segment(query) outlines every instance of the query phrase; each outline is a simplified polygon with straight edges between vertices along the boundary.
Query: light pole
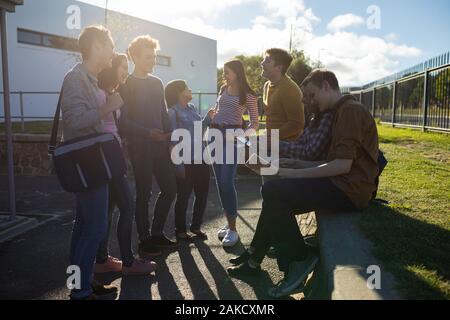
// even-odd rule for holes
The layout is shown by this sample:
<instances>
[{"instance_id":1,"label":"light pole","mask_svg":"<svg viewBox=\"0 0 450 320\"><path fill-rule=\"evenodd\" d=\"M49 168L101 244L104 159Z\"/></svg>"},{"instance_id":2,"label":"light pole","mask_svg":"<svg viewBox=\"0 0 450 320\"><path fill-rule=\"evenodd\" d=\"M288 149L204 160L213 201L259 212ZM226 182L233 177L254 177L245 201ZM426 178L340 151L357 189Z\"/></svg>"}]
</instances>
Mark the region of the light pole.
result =
<instances>
[{"instance_id":1,"label":"light pole","mask_svg":"<svg viewBox=\"0 0 450 320\"><path fill-rule=\"evenodd\" d=\"M17 5L23 5L23 0L0 0L0 31L1 53L2 65L4 110L5 122L5 137L7 149L8 184L10 212L10 218L12 221L16 219L16 207L15 186L13 150L12 127L10 105L9 67L8 60L8 43L7 12L14 12Z\"/></svg>"},{"instance_id":2,"label":"light pole","mask_svg":"<svg viewBox=\"0 0 450 320\"><path fill-rule=\"evenodd\" d=\"M320 68L321 66L321 52L324 51L328 51L328 50L324 48L320 48L318 53L318 57L317 68Z\"/></svg>"},{"instance_id":3,"label":"light pole","mask_svg":"<svg viewBox=\"0 0 450 320\"><path fill-rule=\"evenodd\" d=\"M6 9L0 8L1 41L3 84L4 111L5 119L5 133L7 149L8 184L10 212L10 217L13 221L16 217L16 210L15 187L14 171L13 150L12 125L11 121L10 102L9 72L8 63L7 34L8 30L6 27Z\"/></svg>"},{"instance_id":4,"label":"light pole","mask_svg":"<svg viewBox=\"0 0 450 320\"><path fill-rule=\"evenodd\" d=\"M107 26L108 22L108 4L109 0L106 0L105 7L105 27Z\"/></svg>"},{"instance_id":5,"label":"light pole","mask_svg":"<svg viewBox=\"0 0 450 320\"><path fill-rule=\"evenodd\" d=\"M291 24L290 33L289 51L289 53L292 53L292 49L293 33L293 24Z\"/></svg>"}]
</instances>

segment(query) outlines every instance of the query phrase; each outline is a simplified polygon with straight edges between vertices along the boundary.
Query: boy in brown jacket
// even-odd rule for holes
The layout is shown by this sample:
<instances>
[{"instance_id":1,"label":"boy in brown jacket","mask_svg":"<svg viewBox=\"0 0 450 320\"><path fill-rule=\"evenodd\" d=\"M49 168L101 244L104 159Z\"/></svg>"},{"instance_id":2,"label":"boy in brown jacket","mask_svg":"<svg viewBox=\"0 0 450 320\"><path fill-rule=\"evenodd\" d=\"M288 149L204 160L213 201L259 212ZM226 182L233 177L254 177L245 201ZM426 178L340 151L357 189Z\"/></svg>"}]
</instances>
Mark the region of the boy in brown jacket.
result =
<instances>
[{"instance_id":1,"label":"boy in brown jacket","mask_svg":"<svg viewBox=\"0 0 450 320\"><path fill-rule=\"evenodd\" d=\"M331 144L326 161L320 162L299 161L293 166L300 169L280 168L279 175L283 178L270 181L262 187L263 206L251 247L245 253L235 260L241 264L236 267L229 268L228 271L232 276L257 274L261 270L260 265L270 245L274 244L280 269L285 272L285 279L269 291L269 295L274 298L285 296L297 291L302 287L308 275L314 269L318 258L309 254L296 220L295 215L319 210L352 211L367 207L376 188L375 180L378 173L378 159L379 151L377 127L373 118L366 108L350 96L342 96L336 76L332 72L325 70L314 70L303 82L304 94L323 112L333 109L336 114L332 128ZM281 168L285 161L281 158L280 163ZM292 160L288 160L291 166Z\"/></svg>"}]
</instances>

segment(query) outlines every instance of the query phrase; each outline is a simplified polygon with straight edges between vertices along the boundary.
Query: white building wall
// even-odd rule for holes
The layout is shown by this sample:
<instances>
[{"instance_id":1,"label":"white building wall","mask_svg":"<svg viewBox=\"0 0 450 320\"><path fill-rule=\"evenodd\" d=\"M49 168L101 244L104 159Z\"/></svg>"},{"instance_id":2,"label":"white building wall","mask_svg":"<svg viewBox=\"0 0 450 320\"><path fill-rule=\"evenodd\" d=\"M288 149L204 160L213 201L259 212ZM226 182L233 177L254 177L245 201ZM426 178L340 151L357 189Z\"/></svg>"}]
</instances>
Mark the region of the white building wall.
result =
<instances>
[{"instance_id":1,"label":"white building wall","mask_svg":"<svg viewBox=\"0 0 450 320\"><path fill-rule=\"evenodd\" d=\"M64 74L79 60L79 56L72 52L17 43L17 29L19 28L68 37L77 38L81 30L69 30L65 24L70 16L66 11L72 4L80 7L81 28L93 24L103 24L105 20L105 13L104 9L73 0L26 0L24 6L17 7L16 13L8 14L8 41L10 80L11 91L36 92L54 92L59 91ZM108 12L108 27L112 31L118 52L125 52L130 41L136 36L144 34L149 34L160 41L161 49L160 54L171 58L171 67L157 66L154 74L162 79L164 83L174 79L186 79L194 92L216 92L217 70L217 45L216 41L133 17L114 12ZM23 94L23 101L25 117L38 116L48 117L53 115L57 100L57 95L47 95ZM14 94L11 98L12 102L12 116L20 116L19 95ZM204 111L215 102L215 97L202 98L202 110ZM3 100L1 97L0 107L0 116L3 116ZM198 104L198 100L194 95L194 103Z\"/></svg>"}]
</instances>

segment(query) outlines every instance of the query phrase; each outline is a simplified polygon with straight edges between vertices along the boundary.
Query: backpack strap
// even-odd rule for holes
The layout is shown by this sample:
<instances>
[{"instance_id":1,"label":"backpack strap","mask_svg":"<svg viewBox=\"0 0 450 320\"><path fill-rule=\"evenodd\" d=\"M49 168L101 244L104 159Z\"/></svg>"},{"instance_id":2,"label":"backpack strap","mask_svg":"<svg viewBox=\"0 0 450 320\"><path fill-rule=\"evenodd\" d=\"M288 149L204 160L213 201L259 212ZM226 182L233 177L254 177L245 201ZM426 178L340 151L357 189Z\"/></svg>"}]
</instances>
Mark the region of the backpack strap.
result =
<instances>
[{"instance_id":1,"label":"backpack strap","mask_svg":"<svg viewBox=\"0 0 450 320\"><path fill-rule=\"evenodd\" d=\"M63 88L61 88L61 90L58 101L57 106L54 117L52 129L51 136L48 147L48 153L49 155L53 155L57 145L57 138L61 113L61 109L63 92Z\"/></svg>"}]
</instances>

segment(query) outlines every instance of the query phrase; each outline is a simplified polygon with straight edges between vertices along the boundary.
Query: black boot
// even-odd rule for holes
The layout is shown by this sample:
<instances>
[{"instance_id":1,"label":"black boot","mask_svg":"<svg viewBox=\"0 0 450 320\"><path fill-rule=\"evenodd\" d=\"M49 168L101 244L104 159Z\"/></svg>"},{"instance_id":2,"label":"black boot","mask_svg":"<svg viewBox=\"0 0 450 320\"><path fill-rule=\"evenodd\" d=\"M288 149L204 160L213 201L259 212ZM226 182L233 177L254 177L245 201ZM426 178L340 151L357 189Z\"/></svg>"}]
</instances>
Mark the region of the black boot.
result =
<instances>
[{"instance_id":1,"label":"black boot","mask_svg":"<svg viewBox=\"0 0 450 320\"><path fill-rule=\"evenodd\" d=\"M252 276L256 276L261 272L261 268L258 264L258 266L254 268L250 266L248 262L245 262L239 266L231 267L227 269L229 275L233 277Z\"/></svg>"},{"instance_id":2,"label":"black boot","mask_svg":"<svg viewBox=\"0 0 450 320\"><path fill-rule=\"evenodd\" d=\"M229 260L232 265L237 266L238 266L248 261L249 260L251 255L247 249L244 253L237 257Z\"/></svg>"}]
</instances>

